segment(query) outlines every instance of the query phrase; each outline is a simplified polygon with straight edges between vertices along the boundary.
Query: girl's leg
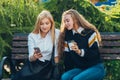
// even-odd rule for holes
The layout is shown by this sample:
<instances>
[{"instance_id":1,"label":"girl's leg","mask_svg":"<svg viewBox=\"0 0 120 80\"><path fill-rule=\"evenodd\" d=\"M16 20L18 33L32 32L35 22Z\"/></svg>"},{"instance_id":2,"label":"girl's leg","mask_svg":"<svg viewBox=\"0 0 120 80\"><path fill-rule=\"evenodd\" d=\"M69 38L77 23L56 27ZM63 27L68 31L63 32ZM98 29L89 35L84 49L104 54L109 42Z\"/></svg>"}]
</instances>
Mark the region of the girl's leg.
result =
<instances>
[{"instance_id":1,"label":"girl's leg","mask_svg":"<svg viewBox=\"0 0 120 80\"><path fill-rule=\"evenodd\" d=\"M70 70L66 72L62 75L61 80L72 80L72 78L80 73L82 71L78 68L77 68Z\"/></svg>"},{"instance_id":2,"label":"girl's leg","mask_svg":"<svg viewBox=\"0 0 120 80\"><path fill-rule=\"evenodd\" d=\"M85 70L80 73L71 80L102 80L105 75L105 72L103 64L98 64Z\"/></svg>"}]
</instances>

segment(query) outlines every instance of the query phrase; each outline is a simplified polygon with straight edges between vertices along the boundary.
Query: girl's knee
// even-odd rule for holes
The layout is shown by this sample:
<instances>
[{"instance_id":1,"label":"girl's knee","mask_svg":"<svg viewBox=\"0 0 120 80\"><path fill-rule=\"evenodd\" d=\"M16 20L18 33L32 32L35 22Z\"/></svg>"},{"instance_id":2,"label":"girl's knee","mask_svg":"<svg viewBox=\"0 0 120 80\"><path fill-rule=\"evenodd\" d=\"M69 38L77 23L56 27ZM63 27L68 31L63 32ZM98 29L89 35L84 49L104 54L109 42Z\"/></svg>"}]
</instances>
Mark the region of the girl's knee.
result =
<instances>
[{"instance_id":1,"label":"girl's knee","mask_svg":"<svg viewBox=\"0 0 120 80\"><path fill-rule=\"evenodd\" d=\"M69 80L69 74L65 73L61 76L61 80Z\"/></svg>"}]
</instances>

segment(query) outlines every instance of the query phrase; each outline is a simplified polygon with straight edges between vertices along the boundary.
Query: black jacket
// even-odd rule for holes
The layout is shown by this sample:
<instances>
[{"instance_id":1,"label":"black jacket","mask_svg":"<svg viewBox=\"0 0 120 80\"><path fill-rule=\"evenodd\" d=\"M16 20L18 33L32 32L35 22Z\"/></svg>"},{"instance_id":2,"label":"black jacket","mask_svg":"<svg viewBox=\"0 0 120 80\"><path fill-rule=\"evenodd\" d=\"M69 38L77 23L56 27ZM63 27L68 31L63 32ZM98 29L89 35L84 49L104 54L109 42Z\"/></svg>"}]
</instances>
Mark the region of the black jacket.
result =
<instances>
[{"instance_id":1,"label":"black jacket","mask_svg":"<svg viewBox=\"0 0 120 80\"><path fill-rule=\"evenodd\" d=\"M99 48L98 50L98 45L97 41L94 40L96 39L92 39L90 40L91 37L95 37L93 35L95 32L93 30L85 29L80 33L75 33L74 35L72 30L67 30L65 34L65 42L67 42L67 43L71 40L75 40L73 41L77 42L77 44L79 48L79 49L83 49L84 51L84 56L82 56L82 57L73 51L64 51L64 59L65 69L67 70L71 70L69 69L75 68L86 69L92 66L102 62L101 58L100 57ZM68 48L69 50L69 47Z\"/></svg>"}]
</instances>

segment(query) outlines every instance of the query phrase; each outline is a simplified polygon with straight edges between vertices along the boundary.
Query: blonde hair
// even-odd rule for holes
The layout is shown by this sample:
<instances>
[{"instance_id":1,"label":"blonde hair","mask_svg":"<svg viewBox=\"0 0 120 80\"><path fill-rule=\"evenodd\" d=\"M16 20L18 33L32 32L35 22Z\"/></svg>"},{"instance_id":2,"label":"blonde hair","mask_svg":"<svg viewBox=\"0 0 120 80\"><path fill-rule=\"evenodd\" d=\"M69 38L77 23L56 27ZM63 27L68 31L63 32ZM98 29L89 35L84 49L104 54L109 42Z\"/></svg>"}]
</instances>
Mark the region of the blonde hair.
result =
<instances>
[{"instance_id":1,"label":"blonde hair","mask_svg":"<svg viewBox=\"0 0 120 80\"><path fill-rule=\"evenodd\" d=\"M37 17L37 18L34 29L32 32L36 34L39 34L41 30L40 29L40 24L42 20L42 19L47 18L50 20L51 24L51 31L50 29L51 33L51 36L53 43L54 41L55 36L54 38L55 34L54 32L55 28L54 20L50 12L46 10L43 10Z\"/></svg>"},{"instance_id":2,"label":"blonde hair","mask_svg":"<svg viewBox=\"0 0 120 80\"><path fill-rule=\"evenodd\" d=\"M66 29L64 21L64 16L68 14L70 14L74 22L73 23L74 28L73 26L73 28L76 32L78 28L78 27L82 27L86 29L90 29L95 31L96 32L99 43L101 43L101 38L100 34L95 26L90 23L80 14L79 13L79 12L73 9L69 9L71 10L68 10L64 12L63 11L62 18L60 29L60 33L58 47L58 52L61 56L61 53L63 53L64 47L64 43L65 33Z\"/></svg>"}]
</instances>

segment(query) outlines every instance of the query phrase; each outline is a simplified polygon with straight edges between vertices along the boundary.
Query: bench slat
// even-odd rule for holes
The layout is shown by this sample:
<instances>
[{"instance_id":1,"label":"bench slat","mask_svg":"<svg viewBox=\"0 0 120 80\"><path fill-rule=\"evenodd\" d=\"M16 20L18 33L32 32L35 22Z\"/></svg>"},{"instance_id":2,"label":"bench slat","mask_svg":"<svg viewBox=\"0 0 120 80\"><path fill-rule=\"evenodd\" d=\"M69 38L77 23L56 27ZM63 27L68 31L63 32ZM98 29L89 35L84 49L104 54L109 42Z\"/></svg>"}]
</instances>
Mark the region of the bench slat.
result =
<instances>
[{"instance_id":1,"label":"bench slat","mask_svg":"<svg viewBox=\"0 0 120 80\"><path fill-rule=\"evenodd\" d=\"M116 54L120 54L120 48L99 48L100 53L111 53Z\"/></svg>"},{"instance_id":2,"label":"bench slat","mask_svg":"<svg viewBox=\"0 0 120 80\"><path fill-rule=\"evenodd\" d=\"M110 34L106 35L108 34L102 35L101 33L102 40L120 40L120 35L112 34Z\"/></svg>"},{"instance_id":3,"label":"bench slat","mask_svg":"<svg viewBox=\"0 0 120 80\"><path fill-rule=\"evenodd\" d=\"M27 41L13 41L13 45L11 46L16 47L27 47Z\"/></svg>"},{"instance_id":4,"label":"bench slat","mask_svg":"<svg viewBox=\"0 0 120 80\"><path fill-rule=\"evenodd\" d=\"M18 53L26 53L27 55L28 51L28 48L27 47L25 48L12 48L12 53L15 53L13 54Z\"/></svg>"},{"instance_id":5,"label":"bench slat","mask_svg":"<svg viewBox=\"0 0 120 80\"><path fill-rule=\"evenodd\" d=\"M12 59L27 59L28 58L28 54L12 54Z\"/></svg>"},{"instance_id":6,"label":"bench slat","mask_svg":"<svg viewBox=\"0 0 120 80\"><path fill-rule=\"evenodd\" d=\"M102 41L102 45L105 46L111 47L114 46L112 47L119 46L120 46L120 41Z\"/></svg>"},{"instance_id":7,"label":"bench slat","mask_svg":"<svg viewBox=\"0 0 120 80\"><path fill-rule=\"evenodd\" d=\"M119 55L115 54L101 54L102 59L107 60L120 60L120 53Z\"/></svg>"},{"instance_id":8,"label":"bench slat","mask_svg":"<svg viewBox=\"0 0 120 80\"><path fill-rule=\"evenodd\" d=\"M14 33L13 40L13 41L16 40L27 40L28 38L28 33L16 33L15 35Z\"/></svg>"},{"instance_id":9,"label":"bench slat","mask_svg":"<svg viewBox=\"0 0 120 80\"><path fill-rule=\"evenodd\" d=\"M19 37L18 35L18 37L14 37L13 40L21 40L19 41L23 40L27 40L28 39L24 36Z\"/></svg>"}]
</instances>

